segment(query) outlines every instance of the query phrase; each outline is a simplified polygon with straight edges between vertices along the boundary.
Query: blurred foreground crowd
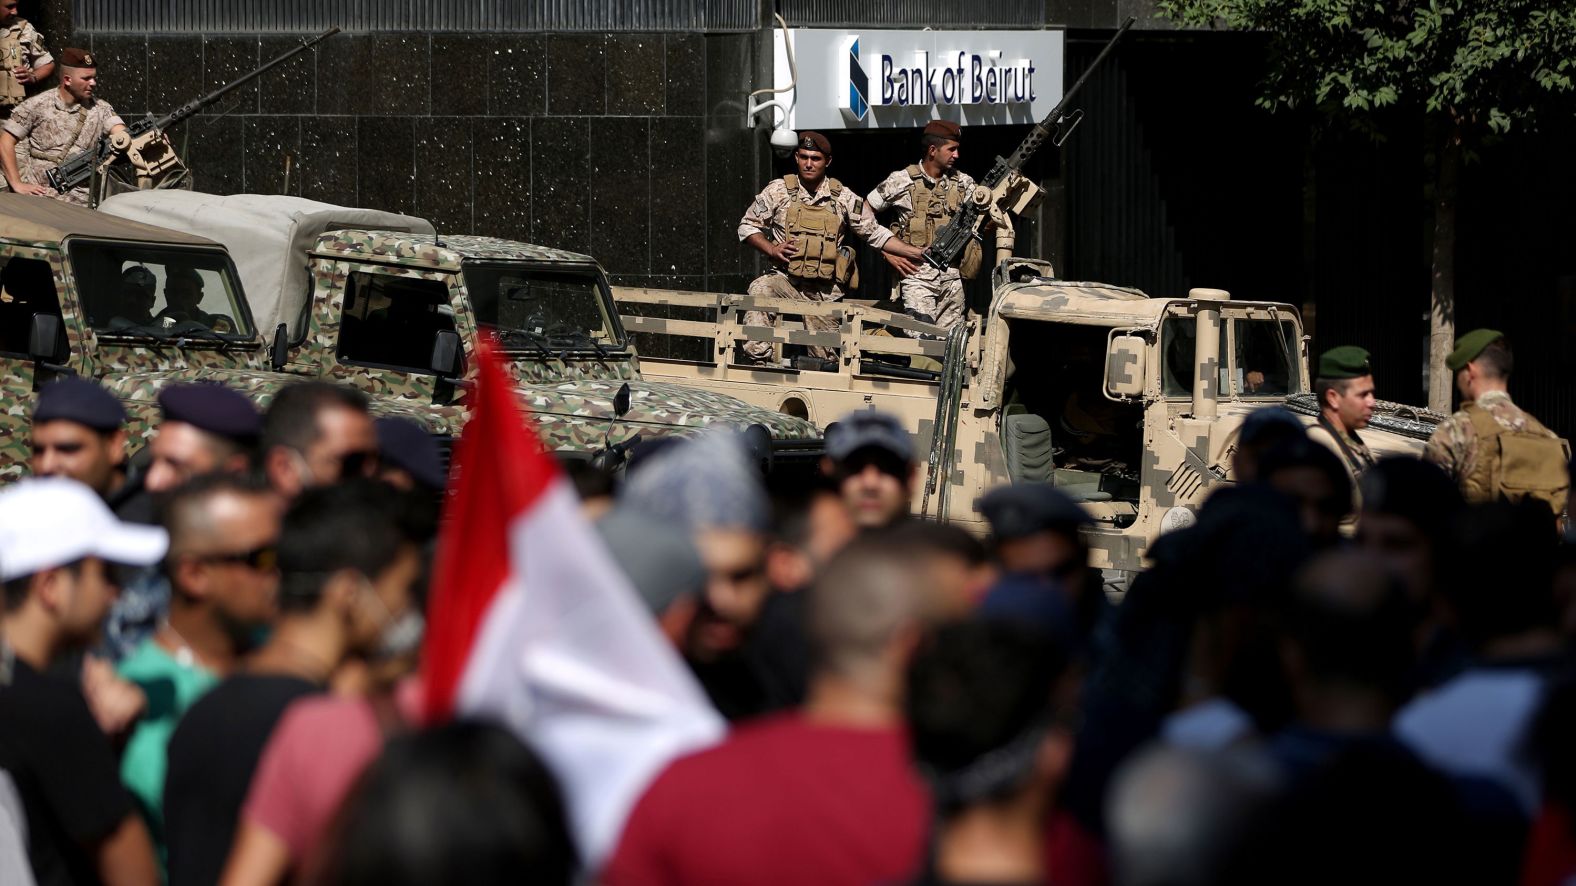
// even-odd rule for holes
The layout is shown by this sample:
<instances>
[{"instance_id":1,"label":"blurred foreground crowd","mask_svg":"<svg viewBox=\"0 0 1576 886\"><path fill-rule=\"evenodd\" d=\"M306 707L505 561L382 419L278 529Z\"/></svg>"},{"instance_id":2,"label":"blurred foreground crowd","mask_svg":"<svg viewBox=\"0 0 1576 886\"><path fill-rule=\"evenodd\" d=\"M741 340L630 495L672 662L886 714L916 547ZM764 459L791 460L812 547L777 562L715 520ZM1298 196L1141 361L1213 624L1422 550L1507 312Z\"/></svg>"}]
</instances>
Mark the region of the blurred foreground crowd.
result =
<instances>
[{"instance_id":1,"label":"blurred foreground crowd","mask_svg":"<svg viewBox=\"0 0 1576 886\"><path fill-rule=\"evenodd\" d=\"M1150 550L1153 565L1116 596L1088 560L1085 511L1049 485L1003 486L980 500L989 538L908 515L919 471L910 436L882 412L856 412L830 428L821 471L767 477L745 438L721 432L639 446L619 477L581 460L563 464L612 559L731 730L717 745L676 759L633 796L615 849L588 859L573 839L575 801L553 769L511 731L481 720L421 723L420 655L430 567L447 476L437 445L413 423L372 417L358 392L318 382L286 388L261 416L241 394L210 384L168 387L145 465L126 464L125 412L94 383L70 378L45 387L33 419L33 478L0 492L0 883L177 884L516 882L929 884L1566 883L1576 870L1576 681L1576 547L1538 503L1469 505L1437 467L1412 458L1381 459L1353 485L1341 461L1279 408L1254 414L1243 427L1232 468L1241 482L1216 490L1191 526L1164 534Z\"/></svg>"}]
</instances>

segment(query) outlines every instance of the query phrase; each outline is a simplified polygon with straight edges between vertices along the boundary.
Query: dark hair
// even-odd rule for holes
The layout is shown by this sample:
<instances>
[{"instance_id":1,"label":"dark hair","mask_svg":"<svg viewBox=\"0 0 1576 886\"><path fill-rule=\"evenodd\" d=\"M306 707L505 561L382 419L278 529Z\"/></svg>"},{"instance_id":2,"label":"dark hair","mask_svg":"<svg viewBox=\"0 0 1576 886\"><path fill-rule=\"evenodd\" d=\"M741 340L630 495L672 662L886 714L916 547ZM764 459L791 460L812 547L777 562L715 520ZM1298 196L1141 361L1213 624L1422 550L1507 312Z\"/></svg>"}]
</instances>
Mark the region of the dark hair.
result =
<instances>
[{"instance_id":1,"label":"dark hair","mask_svg":"<svg viewBox=\"0 0 1576 886\"><path fill-rule=\"evenodd\" d=\"M904 520L879 532L889 543L912 546L917 553L938 553L957 557L972 566L980 566L990 561L989 551L981 540L957 526L932 521L931 520ZM1074 543L1081 549L1086 548L1087 542L1076 531L1072 533Z\"/></svg>"},{"instance_id":2,"label":"dark hair","mask_svg":"<svg viewBox=\"0 0 1576 886\"><path fill-rule=\"evenodd\" d=\"M922 151L928 151L931 146L939 147L949 142L957 140L936 134L924 134L921 138L921 143Z\"/></svg>"},{"instance_id":3,"label":"dark hair","mask_svg":"<svg viewBox=\"0 0 1576 886\"><path fill-rule=\"evenodd\" d=\"M584 458L567 457L560 459L560 463L575 489L578 498L583 501L594 498L609 498L615 495L617 484L613 472Z\"/></svg>"},{"instance_id":4,"label":"dark hair","mask_svg":"<svg viewBox=\"0 0 1576 886\"><path fill-rule=\"evenodd\" d=\"M481 722L458 721L390 740L379 758L361 775L331 831L326 860L312 882L357 885L395 886L447 882L479 886L527 881L544 884L570 884L579 862L569 834L564 807L556 781L534 752L501 726Z\"/></svg>"},{"instance_id":5,"label":"dark hair","mask_svg":"<svg viewBox=\"0 0 1576 886\"><path fill-rule=\"evenodd\" d=\"M159 503L161 523L169 534L172 550L176 545L176 541L194 528L207 523L206 506L213 499L222 495L253 496L272 495L272 487L260 476L250 473L212 473L195 477L163 494Z\"/></svg>"},{"instance_id":6,"label":"dark hair","mask_svg":"<svg viewBox=\"0 0 1576 886\"><path fill-rule=\"evenodd\" d=\"M265 413L257 452L265 455L276 447L284 447L303 453L321 434L317 418L321 412L333 408L345 408L364 414L369 413L369 400L363 393L347 386L327 382L309 381L290 385L277 394Z\"/></svg>"},{"instance_id":7,"label":"dark hair","mask_svg":"<svg viewBox=\"0 0 1576 886\"><path fill-rule=\"evenodd\" d=\"M409 542L399 523L400 507L395 491L375 480L359 479L304 491L292 504L283 519L278 551L280 573L280 606L283 611L308 611L317 605L324 584L337 571L351 569L370 577L377 575L396 557L401 546Z\"/></svg>"},{"instance_id":8,"label":"dark hair","mask_svg":"<svg viewBox=\"0 0 1576 886\"><path fill-rule=\"evenodd\" d=\"M807 544L811 534L814 505L823 496L838 496L837 487L831 478L820 472L794 472L785 476L768 476L767 487L771 505L772 534L776 541L800 549Z\"/></svg>"},{"instance_id":9,"label":"dark hair","mask_svg":"<svg viewBox=\"0 0 1576 886\"><path fill-rule=\"evenodd\" d=\"M1327 406L1325 395L1330 389L1344 395L1355 379L1340 379L1316 378L1314 382L1314 391L1318 407L1322 410Z\"/></svg>"},{"instance_id":10,"label":"dark hair","mask_svg":"<svg viewBox=\"0 0 1576 886\"><path fill-rule=\"evenodd\" d=\"M1053 697L1066 660L1062 650L1036 631L1015 622L970 620L940 627L922 645L909 666L906 710L915 757L932 781L937 803L943 813L1012 795L1030 773L1038 748L1055 715Z\"/></svg>"},{"instance_id":11,"label":"dark hair","mask_svg":"<svg viewBox=\"0 0 1576 886\"><path fill-rule=\"evenodd\" d=\"M1340 460L1329 448L1304 437L1291 439L1269 449L1261 459L1259 471L1259 481L1269 483L1274 475L1283 470L1305 467L1314 469L1324 474L1334 490L1334 497L1322 504L1331 513L1343 515L1352 509L1352 482Z\"/></svg>"},{"instance_id":12,"label":"dark hair","mask_svg":"<svg viewBox=\"0 0 1576 886\"><path fill-rule=\"evenodd\" d=\"M1508 379L1512 372L1514 363L1512 351L1505 339L1501 338L1489 343L1472 362L1476 362L1486 375L1503 380Z\"/></svg>"},{"instance_id":13,"label":"dark hair","mask_svg":"<svg viewBox=\"0 0 1576 886\"><path fill-rule=\"evenodd\" d=\"M33 579L39 572L34 572L26 575L18 576L3 582L4 606L4 611L9 613L21 607L27 600ZM79 574L83 564L83 560L79 559L59 567L74 574Z\"/></svg>"},{"instance_id":14,"label":"dark hair","mask_svg":"<svg viewBox=\"0 0 1576 886\"><path fill-rule=\"evenodd\" d=\"M1350 551L1328 553L1312 560L1296 579L1295 590L1283 611L1283 633L1301 653L1307 676L1315 682L1354 685L1383 691L1398 703L1408 694L1415 665L1413 638L1418 614L1396 578L1371 556Z\"/></svg>"},{"instance_id":15,"label":"dark hair","mask_svg":"<svg viewBox=\"0 0 1576 886\"><path fill-rule=\"evenodd\" d=\"M1498 502L1465 508L1452 520L1441 547L1441 590L1455 611L1456 621L1465 640L1475 647L1495 638L1517 634L1555 624L1556 608L1553 596L1553 580L1558 541L1545 504L1529 498L1518 504Z\"/></svg>"}]
</instances>

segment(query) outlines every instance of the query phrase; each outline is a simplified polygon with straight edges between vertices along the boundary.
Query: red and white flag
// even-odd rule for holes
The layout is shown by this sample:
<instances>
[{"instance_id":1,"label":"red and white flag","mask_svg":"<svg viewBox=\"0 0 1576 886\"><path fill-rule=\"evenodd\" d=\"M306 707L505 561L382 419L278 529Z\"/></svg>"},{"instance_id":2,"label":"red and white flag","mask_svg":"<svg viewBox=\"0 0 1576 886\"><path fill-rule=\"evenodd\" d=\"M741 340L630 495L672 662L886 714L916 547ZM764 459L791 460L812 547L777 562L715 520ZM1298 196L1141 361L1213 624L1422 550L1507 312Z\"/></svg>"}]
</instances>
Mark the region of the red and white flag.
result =
<instances>
[{"instance_id":1,"label":"red and white flag","mask_svg":"<svg viewBox=\"0 0 1576 886\"><path fill-rule=\"evenodd\" d=\"M580 511L574 490L531 429L492 346L484 343L479 352L479 377L471 397L472 413L454 450L457 478L438 545L423 653L426 721L465 715L492 717L507 724L540 754L559 779L586 871L595 871L613 849L628 812L652 778L673 758L716 742L726 727Z\"/></svg>"}]
</instances>

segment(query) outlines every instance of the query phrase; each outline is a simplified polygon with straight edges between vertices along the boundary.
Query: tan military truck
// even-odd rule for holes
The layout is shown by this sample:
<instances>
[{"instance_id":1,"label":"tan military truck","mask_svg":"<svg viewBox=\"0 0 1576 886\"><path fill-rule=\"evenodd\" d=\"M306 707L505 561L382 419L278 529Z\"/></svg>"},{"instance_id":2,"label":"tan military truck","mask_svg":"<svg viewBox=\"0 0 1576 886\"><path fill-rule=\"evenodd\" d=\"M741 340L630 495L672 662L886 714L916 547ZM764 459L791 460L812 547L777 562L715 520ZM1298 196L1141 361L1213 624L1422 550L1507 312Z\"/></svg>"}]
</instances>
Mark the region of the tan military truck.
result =
<instances>
[{"instance_id":1,"label":"tan military truck","mask_svg":"<svg viewBox=\"0 0 1576 886\"><path fill-rule=\"evenodd\" d=\"M639 359L619 321L604 272L591 257L487 236L438 235L429 222L415 217L272 195L219 196L179 190L155 190L111 196L100 205L100 212L207 235L230 247L259 325L271 336L270 363L277 372L344 382L414 414L436 435L453 437L467 415L463 396L475 375L477 342L485 333L494 336L549 449L590 454L628 445L634 438L692 434L708 426L764 427L774 465L813 464L821 449L818 431L808 421L706 390L642 378Z\"/></svg>"},{"instance_id":2,"label":"tan military truck","mask_svg":"<svg viewBox=\"0 0 1576 886\"><path fill-rule=\"evenodd\" d=\"M0 483L24 476L30 456L30 421L39 385L65 372L98 379L124 402L130 415L133 446L138 446L157 416L156 391L172 381L215 380L245 388L269 377L262 343L244 299L236 269L224 246L209 239L116 218L55 200L0 192L0 370L6 405L0 417Z\"/></svg>"},{"instance_id":3,"label":"tan military truck","mask_svg":"<svg viewBox=\"0 0 1576 886\"><path fill-rule=\"evenodd\" d=\"M1196 509L1212 486L1232 480L1231 461L1242 419L1257 407L1287 403L1306 414L1312 406L1305 340L1298 311L1284 303L1236 301L1220 290L1195 290L1186 298L1152 298L1139 291L1106 284L1058 280L1047 262L1010 258L995 267L990 312L951 333L863 302L809 303L726 294L615 288L626 329L689 340L691 358L644 359L646 377L699 386L826 425L852 410L875 407L901 415L927 460L925 480L916 493L913 511L985 531L974 502L985 490L1009 482L1050 481L1081 501L1098 522L1090 533L1095 566L1124 572L1141 569L1146 549L1161 532L1191 523ZM1376 453L1419 452L1434 415L1406 416L1391 407L1362 435ZM733 360L745 340L772 341L787 350L809 345L837 350L830 364L785 354L776 367L744 366ZM753 308L784 315L776 328L746 326L742 315ZM838 331L819 332L791 319L811 314L834 318Z\"/></svg>"}]
</instances>

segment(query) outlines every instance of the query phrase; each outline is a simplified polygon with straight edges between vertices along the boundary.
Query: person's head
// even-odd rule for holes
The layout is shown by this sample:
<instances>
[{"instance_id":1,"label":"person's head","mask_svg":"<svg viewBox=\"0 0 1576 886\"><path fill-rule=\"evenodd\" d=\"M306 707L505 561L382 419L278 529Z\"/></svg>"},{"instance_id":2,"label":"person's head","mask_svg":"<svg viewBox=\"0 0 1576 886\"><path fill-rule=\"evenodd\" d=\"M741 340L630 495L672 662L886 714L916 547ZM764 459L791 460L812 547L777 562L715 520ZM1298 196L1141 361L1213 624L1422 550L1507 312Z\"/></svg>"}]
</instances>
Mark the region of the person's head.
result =
<instances>
[{"instance_id":1,"label":"person's head","mask_svg":"<svg viewBox=\"0 0 1576 886\"><path fill-rule=\"evenodd\" d=\"M139 265L126 268L122 273L119 290L122 311L129 316L144 318L151 317L153 308L156 302L156 278L148 268Z\"/></svg>"},{"instance_id":2,"label":"person's head","mask_svg":"<svg viewBox=\"0 0 1576 886\"><path fill-rule=\"evenodd\" d=\"M166 269L166 275L164 291L167 305L172 309L178 311L189 311L199 306L203 293L203 282L198 272L189 266L169 265Z\"/></svg>"},{"instance_id":3,"label":"person's head","mask_svg":"<svg viewBox=\"0 0 1576 886\"><path fill-rule=\"evenodd\" d=\"M799 179L806 187L815 188L824 177L831 163L832 153L829 140L819 132L805 131L799 134L799 140L793 155Z\"/></svg>"},{"instance_id":4,"label":"person's head","mask_svg":"<svg viewBox=\"0 0 1576 886\"><path fill-rule=\"evenodd\" d=\"M620 506L687 529L697 548L708 574L706 588L685 643L685 654L695 662L710 662L737 651L754 628L771 588L765 576L765 553L769 523L769 506L758 467L751 461L741 435L730 431L715 431L669 446L651 457L626 480Z\"/></svg>"},{"instance_id":5,"label":"person's head","mask_svg":"<svg viewBox=\"0 0 1576 886\"><path fill-rule=\"evenodd\" d=\"M1506 390L1513 365L1513 353L1501 332L1487 329L1476 329L1457 339L1455 348L1446 359L1446 366L1454 373L1456 387L1464 401L1473 401L1489 390Z\"/></svg>"},{"instance_id":6,"label":"person's head","mask_svg":"<svg viewBox=\"0 0 1576 886\"><path fill-rule=\"evenodd\" d=\"M97 63L93 53L73 47L65 49L55 56L60 77L59 88L68 94L74 102L88 104L92 102L97 83Z\"/></svg>"},{"instance_id":7,"label":"person's head","mask_svg":"<svg viewBox=\"0 0 1576 886\"><path fill-rule=\"evenodd\" d=\"M926 124L922 131L921 143L924 162L933 165L942 172L948 172L955 168L959 157L961 134L961 127L953 121L935 119Z\"/></svg>"},{"instance_id":8,"label":"person's head","mask_svg":"<svg viewBox=\"0 0 1576 886\"><path fill-rule=\"evenodd\" d=\"M73 479L57 477L24 480L0 493L0 582L4 585L5 611L9 616L25 611L31 628L48 633L43 644L52 650L93 641L119 590L111 564L151 566L167 551L167 536L163 529L121 523L93 491Z\"/></svg>"},{"instance_id":9,"label":"person's head","mask_svg":"<svg viewBox=\"0 0 1576 886\"><path fill-rule=\"evenodd\" d=\"M430 493L441 493L447 485L447 475L441 450L434 436L414 420L401 417L380 417L374 421L380 459L379 479L403 491L419 490Z\"/></svg>"},{"instance_id":10,"label":"person's head","mask_svg":"<svg viewBox=\"0 0 1576 886\"><path fill-rule=\"evenodd\" d=\"M958 526L927 520L908 520L880 531L880 535L888 544L909 547L915 560L931 578L930 586L936 596L929 606L939 617L961 617L977 606L998 577L998 572L991 562L985 546L980 540Z\"/></svg>"},{"instance_id":11,"label":"person's head","mask_svg":"<svg viewBox=\"0 0 1576 886\"><path fill-rule=\"evenodd\" d=\"M1444 552L1440 559L1439 586L1462 638L1481 654L1498 641L1552 629L1556 618L1553 586L1558 542L1546 509L1537 501L1526 501L1516 505L1501 502L1466 507L1458 512L1443 535Z\"/></svg>"},{"instance_id":12,"label":"person's head","mask_svg":"<svg viewBox=\"0 0 1576 886\"><path fill-rule=\"evenodd\" d=\"M170 489L162 509L171 547L164 563L176 605L207 614L241 649L255 629L272 621L277 612L278 561L277 551L283 502L261 479L242 474L208 474Z\"/></svg>"},{"instance_id":13,"label":"person's head","mask_svg":"<svg viewBox=\"0 0 1576 886\"><path fill-rule=\"evenodd\" d=\"M1061 680L1066 664L1066 652L1037 632L1008 622L969 620L941 626L921 642L908 668L905 706L914 758L930 784L939 816L944 820L968 809L989 806L1018 808L1027 815L1040 816L1047 812L1071 759L1073 735Z\"/></svg>"},{"instance_id":14,"label":"person's head","mask_svg":"<svg viewBox=\"0 0 1576 886\"><path fill-rule=\"evenodd\" d=\"M1329 551L1310 560L1297 575L1283 617L1282 658L1300 706L1313 690L1359 691L1398 707L1409 696L1415 664L1415 635L1418 611L1384 561L1361 550Z\"/></svg>"},{"instance_id":15,"label":"person's head","mask_svg":"<svg viewBox=\"0 0 1576 886\"><path fill-rule=\"evenodd\" d=\"M562 459L561 463L580 501L582 513L589 519L596 520L607 514L616 504L617 481L614 472L590 459L571 457Z\"/></svg>"},{"instance_id":16,"label":"person's head","mask_svg":"<svg viewBox=\"0 0 1576 886\"><path fill-rule=\"evenodd\" d=\"M996 558L1003 572L1041 575L1070 588L1081 587L1088 569L1088 546L1079 529L1094 522L1083 509L1063 492L1048 483L1025 483L998 487L987 492L978 503L978 509L990 524Z\"/></svg>"},{"instance_id":17,"label":"person's head","mask_svg":"<svg viewBox=\"0 0 1576 886\"><path fill-rule=\"evenodd\" d=\"M342 479L374 475L379 465L378 440L365 395L355 389L331 383L310 381L291 385L278 393L264 415L259 451L266 477L287 499L310 487L334 483Z\"/></svg>"},{"instance_id":18,"label":"person's head","mask_svg":"<svg viewBox=\"0 0 1576 886\"><path fill-rule=\"evenodd\" d=\"M1295 500L1299 508L1304 530L1317 546L1329 546L1338 543L1340 522L1352 509L1351 482L1337 456L1326 447L1305 438L1300 440L1294 439L1270 450L1261 462L1260 473L1262 482Z\"/></svg>"},{"instance_id":19,"label":"person's head","mask_svg":"<svg viewBox=\"0 0 1576 886\"><path fill-rule=\"evenodd\" d=\"M1407 588L1414 601L1421 604L1434 590L1435 557L1454 516L1464 506L1459 490L1442 471L1430 463L1412 457L1395 456L1381 459L1360 478L1362 512L1358 528L1358 542L1365 550L1384 559Z\"/></svg>"},{"instance_id":20,"label":"person's head","mask_svg":"<svg viewBox=\"0 0 1576 886\"><path fill-rule=\"evenodd\" d=\"M125 410L116 398L96 382L76 376L69 376L42 386L32 420L31 471L39 477L66 476L85 484L102 496L107 496L117 486L126 458Z\"/></svg>"},{"instance_id":21,"label":"person's head","mask_svg":"<svg viewBox=\"0 0 1576 886\"><path fill-rule=\"evenodd\" d=\"M787 481L773 484L770 490L772 517L771 535L767 546L766 565L767 577L773 588L779 591L798 591L808 586L820 569L855 536L857 530L835 487L826 479L807 479L795 476Z\"/></svg>"},{"instance_id":22,"label":"person's head","mask_svg":"<svg viewBox=\"0 0 1576 886\"><path fill-rule=\"evenodd\" d=\"M690 534L680 527L650 517L626 507L615 507L597 522L596 527L613 557L667 637L678 648L682 649L708 581L707 569Z\"/></svg>"},{"instance_id":23,"label":"person's head","mask_svg":"<svg viewBox=\"0 0 1576 886\"><path fill-rule=\"evenodd\" d=\"M862 530L892 525L907 516L918 472L912 440L894 415L873 410L861 410L849 414L828 429L823 470L837 482L841 495L855 522Z\"/></svg>"},{"instance_id":24,"label":"person's head","mask_svg":"<svg viewBox=\"0 0 1576 886\"><path fill-rule=\"evenodd\" d=\"M358 779L327 838L326 860L307 882L399 886L445 882L476 884L514 883L526 875L531 882L567 886L575 881L579 860L568 828L568 815L556 781L541 760L509 731L495 724L461 720L389 739L380 755Z\"/></svg>"},{"instance_id":25,"label":"person's head","mask_svg":"<svg viewBox=\"0 0 1576 886\"><path fill-rule=\"evenodd\" d=\"M252 402L237 392L218 384L198 383L173 385L160 392L158 399L163 417L149 446L151 459L144 481L145 488L154 493L166 492L195 477L215 472L236 473L248 469L252 448L261 430L261 418Z\"/></svg>"},{"instance_id":26,"label":"person's head","mask_svg":"<svg viewBox=\"0 0 1576 886\"><path fill-rule=\"evenodd\" d=\"M1260 479L1262 457L1273 448L1287 442L1306 437L1306 429L1297 416L1283 407L1270 406L1257 409L1245 418L1238 433L1236 448L1232 456L1232 474L1237 483L1250 483Z\"/></svg>"},{"instance_id":27,"label":"person's head","mask_svg":"<svg viewBox=\"0 0 1576 886\"><path fill-rule=\"evenodd\" d=\"M18 15L19 0L0 0L0 26L8 26L16 21Z\"/></svg>"},{"instance_id":28,"label":"person's head","mask_svg":"<svg viewBox=\"0 0 1576 886\"><path fill-rule=\"evenodd\" d=\"M812 584L807 602L806 634L812 650L813 672L817 677L831 677L853 683L877 700L899 704L905 663L926 622L934 617L938 594L923 561L915 557L911 545L892 542L879 533L857 538L834 557Z\"/></svg>"},{"instance_id":29,"label":"person's head","mask_svg":"<svg viewBox=\"0 0 1576 886\"><path fill-rule=\"evenodd\" d=\"M397 496L389 487L371 480L357 480L304 491L285 512L278 542L279 606L282 618L309 618L341 630L348 654L366 657L392 658L408 654L420 640L420 620L414 584L422 569L419 554L400 529Z\"/></svg>"},{"instance_id":30,"label":"person's head","mask_svg":"<svg viewBox=\"0 0 1576 886\"><path fill-rule=\"evenodd\" d=\"M1267 881L1261 875L1266 853L1259 844L1272 818L1279 787L1276 770L1261 758L1241 752L1221 753L1156 745L1132 755L1116 772L1107 794L1106 819L1114 886L1246 886Z\"/></svg>"},{"instance_id":31,"label":"person's head","mask_svg":"<svg viewBox=\"0 0 1576 886\"><path fill-rule=\"evenodd\" d=\"M1326 351L1320 356L1314 388L1323 415L1344 430L1353 431L1366 427L1372 416L1376 404L1375 387L1368 351L1354 346L1341 346Z\"/></svg>"}]
</instances>

